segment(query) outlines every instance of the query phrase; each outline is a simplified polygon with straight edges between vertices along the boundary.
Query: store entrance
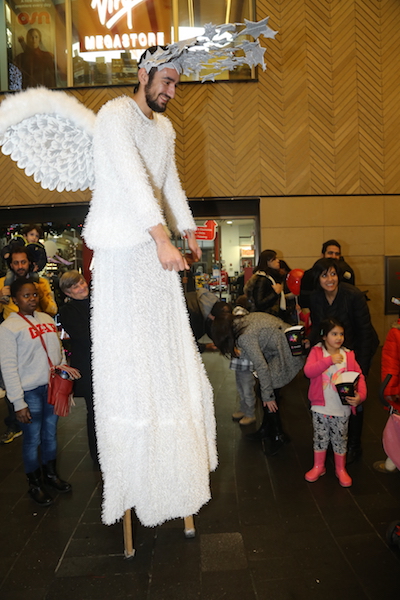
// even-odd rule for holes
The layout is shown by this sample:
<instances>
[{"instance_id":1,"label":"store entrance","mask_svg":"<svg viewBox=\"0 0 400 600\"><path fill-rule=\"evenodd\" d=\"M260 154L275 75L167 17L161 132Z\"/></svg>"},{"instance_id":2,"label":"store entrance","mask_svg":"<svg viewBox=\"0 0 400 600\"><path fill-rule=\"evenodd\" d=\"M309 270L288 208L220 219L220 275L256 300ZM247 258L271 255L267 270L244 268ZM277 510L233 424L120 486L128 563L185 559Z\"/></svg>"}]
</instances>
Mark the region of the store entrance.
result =
<instances>
[{"instance_id":1,"label":"store entrance","mask_svg":"<svg viewBox=\"0 0 400 600\"><path fill-rule=\"evenodd\" d=\"M190 273L184 279L183 284L187 291L204 288L216 294L220 298L229 302L234 302L243 292L244 283L251 275L255 263L257 251L256 236L257 218L229 217L225 218L195 218L197 229L196 235L199 245L202 250L202 261L191 265Z\"/></svg>"},{"instance_id":2,"label":"store entrance","mask_svg":"<svg viewBox=\"0 0 400 600\"><path fill-rule=\"evenodd\" d=\"M202 262L192 264L187 278L183 277L183 285L187 291L204 288L209 290L223 300L234 302L243 292L244 283L250 278L254 266L257 262L260 249L259 208L259 198L251 197L247 198L216 198L189 200L190 207L194 216L197 228L196 237L202 250Z\"/></svg>"}]
</instances>

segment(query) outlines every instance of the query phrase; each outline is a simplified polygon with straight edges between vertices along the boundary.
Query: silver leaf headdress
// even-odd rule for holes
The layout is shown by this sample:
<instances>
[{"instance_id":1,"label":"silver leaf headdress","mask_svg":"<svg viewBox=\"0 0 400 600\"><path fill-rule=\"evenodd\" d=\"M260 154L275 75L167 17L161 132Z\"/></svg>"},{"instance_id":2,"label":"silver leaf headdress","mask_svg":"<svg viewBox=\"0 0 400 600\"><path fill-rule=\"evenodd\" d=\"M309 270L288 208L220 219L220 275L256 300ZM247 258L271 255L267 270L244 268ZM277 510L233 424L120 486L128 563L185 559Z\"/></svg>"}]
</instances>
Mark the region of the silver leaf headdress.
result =
<instances>
[{"instance_id":1,"label":"silver leaf headdress","mask_svg":"<svg viewBox=\"0 0 400 600\"><path fill-rule=\"evenodd\" d=\"M251 67L261 64L262 70L266 69L264 58L265 48L261 47L258 39L261 34L266 38L274 38L277 32L268 27L269 16L257 22L252 22L244 18L244 23L229 23L215 26L211 23L204 24L204 33L200 36L170 44L164 48L159 46L155 52L151 53L147 51L139 62L138 67L143 68L148 72L155 66L158 70L165 68L174 68L180 74L189 75L194 73L200 77L201 81L214 81L215 77L225 70L232 70L237 66L246 64ZM251 42L242 36L251 36L255 41ZM204 68L208 72L204 75L199 75ZM236 56L236 52L242 50L242 55Z\"/></svg>"}]
</instances>

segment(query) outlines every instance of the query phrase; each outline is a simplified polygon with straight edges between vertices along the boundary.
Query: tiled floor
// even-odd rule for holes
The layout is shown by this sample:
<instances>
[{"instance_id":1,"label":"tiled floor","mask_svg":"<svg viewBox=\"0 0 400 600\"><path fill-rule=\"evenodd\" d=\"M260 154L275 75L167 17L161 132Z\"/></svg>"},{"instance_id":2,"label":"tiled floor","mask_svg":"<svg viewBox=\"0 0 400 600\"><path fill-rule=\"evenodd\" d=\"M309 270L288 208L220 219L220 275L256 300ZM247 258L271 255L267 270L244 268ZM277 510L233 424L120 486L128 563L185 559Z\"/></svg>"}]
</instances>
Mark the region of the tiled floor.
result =
<instances>
[{"instance_id":1,"label":"tiled floor","mask_svg":"<svg viewBox=\"0 0 400 600\"><path fill-rule=\"evenodd\" d=\"M211 477L213 499L195 519L196 538L184 538L182 521L173 521L153 530L135 525L136 556L130 560L123 559L122 524L106 527L100 523L101 485L99 475L93 470L87 450L84 407L80 401L71 416L59 421L59 470L73 485L73 494L57 497L55 504L47 510L37 507L27 495L21 460L22 437L0 449L0 599L5 600L89 600L93 599L178 600L304 600L308 599L387 600L400 598L400 551L388 549L384 532L391 521L400 519L400 474L386 475L375 472L372 467L374 461L383 457L380 437L387 417L377 400L379 356L375 361L369 380L369 399L366 408L363 459L348 469L354 480L352 488L342 489L334 476L332 463L328 462L328 474L312 485L304 481L304 474L312 462L311 426L306 399L307 383L300 374L284 391L282 411L285 427L292 440L277 456L266 459L259 444L246 441L239 426L230 420L236 394L233 374L228 368L228 361L215 353L203 355L214 388L218 429L219 468ZM0 416L5 412L2 402Z\"/></svg>"}]
</instances>

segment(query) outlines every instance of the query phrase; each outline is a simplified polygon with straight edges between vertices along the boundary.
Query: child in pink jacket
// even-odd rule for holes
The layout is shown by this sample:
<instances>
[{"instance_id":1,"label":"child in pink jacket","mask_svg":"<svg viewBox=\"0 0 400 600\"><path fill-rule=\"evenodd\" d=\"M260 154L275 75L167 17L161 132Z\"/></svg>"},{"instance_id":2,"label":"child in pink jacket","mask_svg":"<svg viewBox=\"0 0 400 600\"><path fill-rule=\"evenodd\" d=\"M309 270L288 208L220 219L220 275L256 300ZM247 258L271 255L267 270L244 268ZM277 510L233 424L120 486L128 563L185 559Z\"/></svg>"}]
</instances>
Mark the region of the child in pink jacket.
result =
<instances>
[{"instance_id":1,"label":"child in pink jacket","mask_svg":"<svg viewBox=\"0 0 400 600\"><path fill-rule=\"evenodd\" d=\"M308 396L311 404L314 434L314 467L304 475L307 482L314 482L326 472L325 465L326 454L330 441L334 450L335 472L343 488L352 486L352 481L345 468L347 447L347 435L349 418L351 413L359 403L365 400L367 393L365 379L355 358L354 352L343 347L344 335L344 328L336 319L327 319L321 322L320 329L321 342L315 345L311 350L304 368L305 375L310 379L310 384ZM345 371L355 371L360 374L357 383L357 388L354 397L346 397L347 405L342 404L335 386L338 376Z\"/></svg>"}]
</instances>

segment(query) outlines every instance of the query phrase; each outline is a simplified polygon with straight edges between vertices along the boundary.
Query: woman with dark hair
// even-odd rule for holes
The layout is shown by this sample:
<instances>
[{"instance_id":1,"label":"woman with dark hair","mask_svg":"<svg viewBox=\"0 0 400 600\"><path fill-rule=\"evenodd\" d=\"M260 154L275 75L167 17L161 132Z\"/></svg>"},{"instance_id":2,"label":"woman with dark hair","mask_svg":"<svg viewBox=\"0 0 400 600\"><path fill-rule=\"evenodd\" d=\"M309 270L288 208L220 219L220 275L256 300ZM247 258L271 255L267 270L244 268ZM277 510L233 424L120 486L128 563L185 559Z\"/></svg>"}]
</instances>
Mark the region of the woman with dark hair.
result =
<instances>
[{"instance_id":1,"label":"woman with dark hair","mask_svg":"<svg viewBox=\"0 0 400 600\"><path fill-rule=\"evenodd\" d=\"M339 281L340 275L340 264L336 260L322 258L313 265L315 289L310 298L310 306L312 325L310 336L311 345L315 345L319 340L320 322L328 318L335 318L342 322L345 330L345 346L355 352L356 358L365 377L368 373L372 359L379 344L379 340L375 330L372 325L369 311L365 296L357 287Z\"/></svg>"},{"instance_id":2,"label":"woman with dark hair","mask_svg":"<svg viewBox=\"0 0 400 600\"><path fill-rule=\"evenodd\" d=\"M58 416L54 414L53 407L47 401L49 374L49 357L53 365L67 371L72 378L79 378L79 373L75 368L67 367L54 320L46 313L37 311L38 303L38 294L36 286L32 281L20 277L11 284L11 296L18 308L18 312L12 312L0 327L0 363L8 398L13 403L16 417L23 431L23 463L29 486L29 494L35 502L43 506L49 506L53 501L43 483L62 493L71 491L71 485L59 478L56 469L57 439L56 435Z\"/></svg>"},{"instance_id":3,"label":"woman with dark hair","mask_svg":"<svg viewBox=\"0 0 400 600\"><path fill-rule=\"evenodd\" d=\"M255 311L262 312L266 312L282 318L286 318L286 302L283 283L284 277L280 270L280 262L275 251L267 249L260 254L259 260L252 276L245 286L244 291L253 304Z\"/></svg>"},{"instance_id":4,"label":"woman with dark hair","mask_svg":"<svg viewBox=\"0 0 400 600\"><path fill-rule=\"evenodd\" d=\"M282 429L279 410L279 397L280 388L289 383L301 369L304 361L302 357L293 357L284 332L288 325L278 318L268 314L258 312L250 313L244 310L242 315L232 315L232 308L229 304L217 302L211 312L214 317L212 325L212 339L222 354L230 358L239 356L250 360L253 364L259 381L264 412L262 425L256 433L249 436L263 441L264 453L269 454L275 454L287 439Z\"/></svg>"},{"instance_id":5,"label":"woman with dark hair","mask_svg":"<svg viewBox=\"0 0 400 600\"><path fill-rule=\"evenodd\" d=\"M343 325L345 333L344 345L355 353L355 357L365 377L367 376L373 357L379 344L378 336L372 324L368 307L364 294L354 286L340 281L340 262L330 258L322 258L314 264L313 269L315 288L310 297L310 309L312 325L310 336L310 341L312 346L319 342L320 325L323 320L331 318L339 320ZM350 416L347 463L351 463L361 455L361 437L363 418L363 407L358 406L356 415Z\"/></svg>"}]
</instances>

